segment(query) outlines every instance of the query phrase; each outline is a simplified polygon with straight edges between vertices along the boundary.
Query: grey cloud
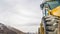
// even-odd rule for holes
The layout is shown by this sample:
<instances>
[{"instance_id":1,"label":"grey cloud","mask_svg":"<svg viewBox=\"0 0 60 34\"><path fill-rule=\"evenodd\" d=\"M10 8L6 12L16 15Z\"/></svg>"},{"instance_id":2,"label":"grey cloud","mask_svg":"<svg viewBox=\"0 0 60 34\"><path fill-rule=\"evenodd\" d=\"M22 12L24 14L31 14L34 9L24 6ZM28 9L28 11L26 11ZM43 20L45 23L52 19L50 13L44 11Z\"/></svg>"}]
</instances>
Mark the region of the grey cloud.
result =
<instances>
[{"instance_id":1,"label":"grey cloud","mask_svg":"<svg viewBox=\"0 0 60 34\"><path fill-rule=\"evenodd\" d=\"M41 2L41 0L0 0L0 15L1 17L0 17L0 21L1 21L7 24L12 25L12 26L19 25L18 28L21 28L19 26L39 26L39 19L41 18L42 14L41 14L41 10L40 10L40 2ZM22 13L20 13L21 10L24 10L25 13L27 11L28 13L27 14L22 14ZM20 11L17 11L18 8ZM31 14L28 14L28 13L31 13ZM20 24L21 22L22 24ZM31 15L34 14L34 15ZM28 18L26 19L26 18ZM17 24L17 23L19 23ZM26 11L25 10L26 10ZM28 15L27 14L28 14ZM23 18L22 17L23 17ZM21 18L22 18L22 19ZM18 22L17 22L18 21ZM23 21L24 21L24 22ZM27 22L26 21L27 21ZM22 22L23 22L23 23ZM16 23L16 24L15 24Z\"/></svg>"},{"instance_id":2,"label":"grey cloud","mask_svg":"<svg viewBox=\"0 0 60 34\"><path fill-rule=\"evenodd\" d=\"M39 26L39 23L28 23L25 25L30 26Z\"/></svg>"},{"instance_id":3,"label":"grey cloud","mask_svg":"<svg viewBox=\"0 0 60 34\"><path fill-rule=\"evenodd\" d=\"M19 24L15 26L39 26L41 24L39 23L26 23L28 24L23 24L21 25Z\"/></svg>"}]
</instances>

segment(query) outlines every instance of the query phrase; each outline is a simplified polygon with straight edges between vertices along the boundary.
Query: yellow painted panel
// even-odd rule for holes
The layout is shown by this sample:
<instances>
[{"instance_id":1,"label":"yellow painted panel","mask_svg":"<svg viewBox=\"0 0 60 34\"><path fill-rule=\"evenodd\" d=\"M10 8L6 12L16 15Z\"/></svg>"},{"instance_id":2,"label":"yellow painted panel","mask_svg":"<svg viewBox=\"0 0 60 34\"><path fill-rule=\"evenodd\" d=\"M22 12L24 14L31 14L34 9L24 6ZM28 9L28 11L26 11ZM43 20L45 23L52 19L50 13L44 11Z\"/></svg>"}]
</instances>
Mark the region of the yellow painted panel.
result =
<instances>
[{"instance_id":1,"label":"yellow painted panel","mask_svg":"<svg viewBox=\"0 0 60 34\"><path fill-rule=\"evenodd\" d=\"M52 10L51 11L52 15L59 16L60 16L60 6L57 7Z\"/></svg>"},{"instance_id":2,"label":"yellow painted panel","mask_svg":"<svg viewBox=\"0 0 60 34\"><path fill-rule=\"evenodd\" d=\"M40 25L40 34L44 34L44 28L42 22Z\"/></svg>"}]
</instances>

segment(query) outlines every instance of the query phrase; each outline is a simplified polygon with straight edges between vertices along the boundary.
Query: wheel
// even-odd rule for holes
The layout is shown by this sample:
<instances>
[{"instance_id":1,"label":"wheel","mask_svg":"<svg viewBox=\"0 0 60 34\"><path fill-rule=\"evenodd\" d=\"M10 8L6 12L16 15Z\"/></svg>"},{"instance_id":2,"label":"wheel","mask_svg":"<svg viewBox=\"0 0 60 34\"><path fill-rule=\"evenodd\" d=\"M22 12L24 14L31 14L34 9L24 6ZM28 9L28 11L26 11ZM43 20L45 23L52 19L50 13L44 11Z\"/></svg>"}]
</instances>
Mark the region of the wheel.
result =
<instances>
[{"instance_id":1,"label":"wheel","mask_svg":"<svg viewBox=\"0 0 60 34\"><path fill-rule=\"evenodd\" d=\"M44 34L57 34L58 22L59 18L55 16L50 16L52 15L48 16L44 16L42 19L42 22L41 23L43 24L44 30Z\"/></svg>"}]
</instances>

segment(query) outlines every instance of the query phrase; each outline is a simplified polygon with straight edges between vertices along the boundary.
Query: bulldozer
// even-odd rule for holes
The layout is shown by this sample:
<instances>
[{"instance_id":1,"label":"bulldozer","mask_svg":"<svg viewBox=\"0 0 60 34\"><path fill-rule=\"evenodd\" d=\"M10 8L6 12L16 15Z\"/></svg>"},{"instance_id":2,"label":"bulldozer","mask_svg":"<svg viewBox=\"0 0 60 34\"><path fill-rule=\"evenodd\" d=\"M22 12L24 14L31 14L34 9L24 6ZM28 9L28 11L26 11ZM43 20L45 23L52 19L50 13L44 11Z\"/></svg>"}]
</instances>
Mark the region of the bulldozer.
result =
<instances>
[{"instance_id":1,"label":"bulldozer","mask_svg":"<svg viewBox=\"0 0 60 34\"><path fill-rule=\"evenodd\" d=\"M40 26L38 30L38 34L60 34L60 0L46 0L40 5L41 11L42 9L43 16L41 20Z\"/></svg>"}]
</instances>

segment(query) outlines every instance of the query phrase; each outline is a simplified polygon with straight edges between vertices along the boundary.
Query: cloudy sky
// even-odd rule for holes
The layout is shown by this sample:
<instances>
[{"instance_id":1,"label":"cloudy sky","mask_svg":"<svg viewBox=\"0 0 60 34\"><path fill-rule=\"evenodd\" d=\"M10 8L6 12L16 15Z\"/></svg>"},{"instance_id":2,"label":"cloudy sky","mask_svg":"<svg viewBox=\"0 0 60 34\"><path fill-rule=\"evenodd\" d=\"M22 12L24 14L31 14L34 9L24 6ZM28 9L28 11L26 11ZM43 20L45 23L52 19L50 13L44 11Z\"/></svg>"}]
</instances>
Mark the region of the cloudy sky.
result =
<instances>
[{"instance_id":1,"label":"cloudy sky","mask_svg":"<svg viewBox=\"0 0 60 34\"><path fill-rule=\"evenodd\" d=\"M13 27L18 29L24 32L37 32L40 22L42 15L41 8L40 10L40 5L42 2L42 0L0 0L0 22Z\"/></svg>"}]
</instances>

